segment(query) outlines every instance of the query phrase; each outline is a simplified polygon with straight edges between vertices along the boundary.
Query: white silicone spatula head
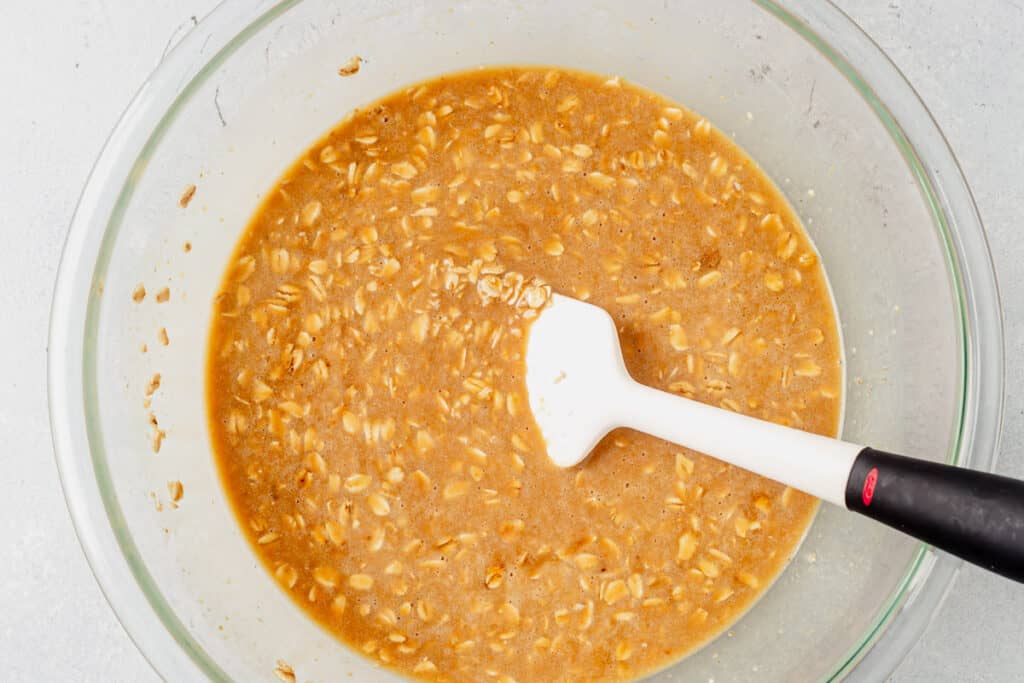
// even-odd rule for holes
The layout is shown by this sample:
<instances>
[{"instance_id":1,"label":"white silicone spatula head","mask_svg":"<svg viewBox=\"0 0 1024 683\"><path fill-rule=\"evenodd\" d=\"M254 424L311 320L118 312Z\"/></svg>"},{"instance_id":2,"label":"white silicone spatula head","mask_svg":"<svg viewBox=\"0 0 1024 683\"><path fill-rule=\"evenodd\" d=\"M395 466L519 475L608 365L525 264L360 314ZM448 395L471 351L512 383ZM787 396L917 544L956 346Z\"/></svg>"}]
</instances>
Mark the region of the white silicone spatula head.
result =
<instances>
[{"instance_id":1,"label":"white silicone spatula head","mask_svg":"<svg viewBox=\"0 0 1024 683\"><path fill-rule=\"evenodd\" d=\"M546 442L549 457L559 466L568 467L583 461L605 434L620 424L614 399L631 381L622 359L617 330L612 319L605 310L578 300L556 294L529 330L526 381L531 410Z\"/></svg>"}]
</instances>

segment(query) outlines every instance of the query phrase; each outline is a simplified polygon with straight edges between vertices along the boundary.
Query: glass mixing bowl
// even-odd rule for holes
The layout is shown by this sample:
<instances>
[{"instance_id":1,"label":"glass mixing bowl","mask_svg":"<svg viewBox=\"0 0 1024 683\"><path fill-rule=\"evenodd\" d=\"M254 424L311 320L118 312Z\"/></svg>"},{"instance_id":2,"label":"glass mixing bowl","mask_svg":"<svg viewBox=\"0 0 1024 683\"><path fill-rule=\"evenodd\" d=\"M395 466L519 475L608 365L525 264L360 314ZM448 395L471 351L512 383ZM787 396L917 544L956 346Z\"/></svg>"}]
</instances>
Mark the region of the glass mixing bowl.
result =
<instances>
[{"instance_id":1,"label":"glass mixing bowl","mask_svg":"<svg viewBox=\"0 0 1024 683\"><path fill-rule=\"evenodd\" d=\"M984 469L992 467L1002 407L1002 334L997 292L980 220L955 160L927 111L894 66L840 10L818 0L771 3L642 0L573 2L458 0L451 3L227 0L180 42L148 80L115 129L84 190L64 252L53 308L49 352L49 393L55 447L70 511L96 577L125 628L158 672L168 680L271 681L278 658L293 665L301 681L397 679L345 648L312 622L275 586L243 539L220 488L206 430L203 369L211 301L230 251L263 193L293 159L348 111L414 81L479 64L541 63L616 74L665 94L706 116L747 150L785 190L822 254L840 313L848 368L845 438L882 448ZM959 564L902 535L835 508L824 507L788 569L760 602L730 630L695 655L654 676L654 680L881 680L910 648L941 601ZM167 435L159 455L153 454L143 387L156 371L164 378L152 407ZM336 70L356 54L366 59L358 75L340 79ZM183 481L185 496L176 510L168 504L167 481ZM140 281L151 293L144 304L133 304L131 293ZM188 209L177 206L185 186L199 186ZM171 301L156 305L151 294L168 285ZM167 327L170 346L155 342L158 328Z\"/></svg>"}]
</instances>

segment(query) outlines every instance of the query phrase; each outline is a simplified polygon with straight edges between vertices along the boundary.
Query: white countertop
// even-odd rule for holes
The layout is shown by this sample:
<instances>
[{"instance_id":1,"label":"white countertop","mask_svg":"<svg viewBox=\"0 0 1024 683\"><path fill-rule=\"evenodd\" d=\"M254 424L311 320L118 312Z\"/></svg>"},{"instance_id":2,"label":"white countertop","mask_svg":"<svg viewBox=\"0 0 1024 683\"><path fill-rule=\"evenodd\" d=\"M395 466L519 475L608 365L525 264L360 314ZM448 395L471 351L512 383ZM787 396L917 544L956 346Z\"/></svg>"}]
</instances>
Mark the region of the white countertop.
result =
<instances>
[{"instance_id":1,"label":"white countertop","mask_svg":"<svg viewBox=\"0 0 1024 683\"><path fill-rule=\"evenodd\" d=\"M0 342L7 363L0 389L0 434L4 441L0 473L0 681L158 681L117 622L88 569L69 522L52 454L45 395L45 362L48 310L60 251L74 206L91 164L121 111L173 39L216 4L215 0L54 0L38 4L22 0L5 2L0 32L0 156L5 180L0 186L0 211L5 239L0 254L0 288L6 302ZM999 472L1024 478L1024 391L1017 390L1024 380L1024 230L1020 206L1024 193L1024 39L1024 7L1012 0L844 0L839 3L877 41L909 78L944 130L971 184L987 229L1002 291L1006 327L1008 396ZM938 617L892 678L900 682L1024 680L1024 589L971 567L959 575Z\"/></svg>"}]
</instances>

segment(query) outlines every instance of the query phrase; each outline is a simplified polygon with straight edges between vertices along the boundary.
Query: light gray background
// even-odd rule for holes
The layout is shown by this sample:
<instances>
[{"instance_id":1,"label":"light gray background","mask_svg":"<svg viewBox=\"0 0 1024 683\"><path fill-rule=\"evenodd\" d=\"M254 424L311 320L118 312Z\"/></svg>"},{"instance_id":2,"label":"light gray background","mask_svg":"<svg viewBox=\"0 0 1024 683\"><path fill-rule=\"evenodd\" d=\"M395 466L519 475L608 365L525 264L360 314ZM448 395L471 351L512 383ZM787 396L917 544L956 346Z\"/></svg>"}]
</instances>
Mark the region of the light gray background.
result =
<instances>
[{"instance_id":1,"label":"light gray background","mask_svg":"<svg viewBox=\"0 0 1024 683\"><path fill-rule=\"evenodd\" d=\"M116 621L92 577L74 535L63 500L52 455L45 396L45 358L48 309L60 251L73 208L90 167L116 119L170 42L217 3L213 0L5 0L0 21L0 286L3 301L0 339L4 365L0 399L0 681L156 681L156 677ZM843 0L839 3L877 41L909 78L944 129L974 191L989 236L1002 293L1006 321L1008 398L999 472L1024 477L1024 230L1024 4L1010 0L957 1ZM901 683L924 681L1024 681L1024 589L970 567L960 575L938 617L892 679Z\"/></svg>"}]
</instances>

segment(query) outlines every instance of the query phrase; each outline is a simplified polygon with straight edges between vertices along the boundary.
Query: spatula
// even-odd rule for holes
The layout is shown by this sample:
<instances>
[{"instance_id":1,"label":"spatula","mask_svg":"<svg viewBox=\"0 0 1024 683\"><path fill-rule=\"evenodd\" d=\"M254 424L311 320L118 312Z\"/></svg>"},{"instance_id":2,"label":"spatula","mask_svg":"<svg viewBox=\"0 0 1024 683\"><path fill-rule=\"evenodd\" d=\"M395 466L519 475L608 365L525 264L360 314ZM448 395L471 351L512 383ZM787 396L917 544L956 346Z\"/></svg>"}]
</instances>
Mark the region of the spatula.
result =
<instances>
[{"instance_id":1,"label":"spatula","mask_svg":"<svg viewBox=\"0 0 1024 683\"><path fill-rule=\"evenodd\" d=\"M526 380L531 410L545 440L549 457L562 468L582 463L604 435L618 427L628 427L679 444L873 518L936 547L1015 580L1024 582L1024 481L897 455L775 424L648 387L635 381L625 368L615 324L606 311L594 305L557 294L532 325L528 338Z\"/></svg>"}]
</instances>

